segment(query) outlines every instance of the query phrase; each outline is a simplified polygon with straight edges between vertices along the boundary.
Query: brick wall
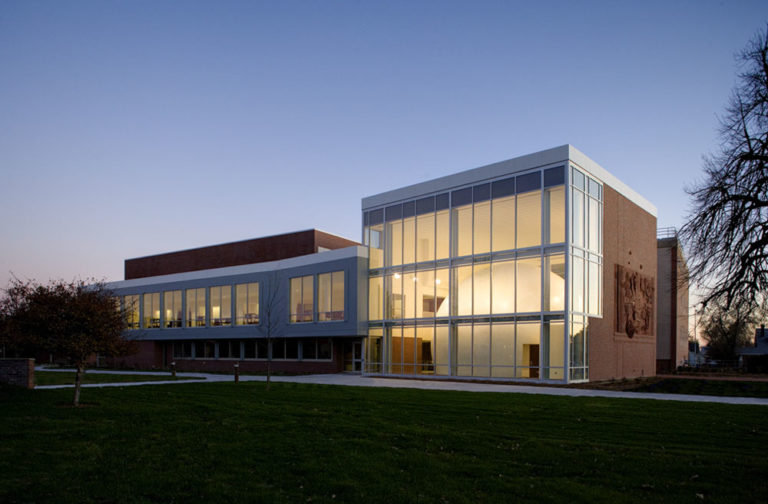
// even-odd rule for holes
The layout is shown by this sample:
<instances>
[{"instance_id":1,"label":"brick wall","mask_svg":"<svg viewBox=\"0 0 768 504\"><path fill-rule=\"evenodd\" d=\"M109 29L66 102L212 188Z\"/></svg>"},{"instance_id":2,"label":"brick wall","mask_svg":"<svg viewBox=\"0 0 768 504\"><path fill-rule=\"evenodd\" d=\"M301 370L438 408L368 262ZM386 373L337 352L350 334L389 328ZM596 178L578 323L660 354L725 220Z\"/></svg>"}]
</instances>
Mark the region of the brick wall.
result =
<instances>
[{"instance_id":1,"label":"brick wall","mask_svg":"<svg viewBox=\"0 0 768 504\"><path fill-rule=\"evenodd\" d=\"M23 387L31 389L34 388L34 359L0 359L0 383Z\"/></svg>"},{"instance_id":2,"label":"brick wall","mask_svg":"<svg viewBox=\"0 0 768 504\"><path fill-rule=\"evenodd\" d=\"M656 328L654 322L652 334L635 334L633 338L616 330L617 320L617 265L653 279L654 285L657 275L656 218L607 185L604 188L604 223L603 318L589 318L589 373L591 381L608 380L612 378L627 378L656 375ZM657 306L654 290L653 307Z\"/></svg>"}]
</instances>

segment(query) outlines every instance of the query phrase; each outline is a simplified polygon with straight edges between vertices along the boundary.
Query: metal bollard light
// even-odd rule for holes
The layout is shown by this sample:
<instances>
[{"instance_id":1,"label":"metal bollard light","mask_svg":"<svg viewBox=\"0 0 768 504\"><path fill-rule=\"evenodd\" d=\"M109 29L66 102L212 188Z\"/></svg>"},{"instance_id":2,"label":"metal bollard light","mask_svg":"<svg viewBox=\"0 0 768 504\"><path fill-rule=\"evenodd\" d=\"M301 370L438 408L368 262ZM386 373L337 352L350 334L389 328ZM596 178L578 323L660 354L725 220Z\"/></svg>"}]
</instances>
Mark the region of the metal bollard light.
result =
<instances>
[{"instance_id":1,"label":"metal bollard light","mask_svg":"<svg viewBox=\"0 0 768 504\"><path fill-rule=\"evenodd\" d=\"M239 365L240 364L236 363L234 365L234 379L235 383L238 383L239 381Z\"/></svg>"},{"instance_id":2,"label":"metal bollard light","mask_svg":"<svg viewBox=\"0 0 768 504\"><path fill-rule=\"evenodd\" d=\"M172 377L175 378L176 378L176 362L174 361L172 362L171 363L171 369Z\"/></svg>"}]
</instances>

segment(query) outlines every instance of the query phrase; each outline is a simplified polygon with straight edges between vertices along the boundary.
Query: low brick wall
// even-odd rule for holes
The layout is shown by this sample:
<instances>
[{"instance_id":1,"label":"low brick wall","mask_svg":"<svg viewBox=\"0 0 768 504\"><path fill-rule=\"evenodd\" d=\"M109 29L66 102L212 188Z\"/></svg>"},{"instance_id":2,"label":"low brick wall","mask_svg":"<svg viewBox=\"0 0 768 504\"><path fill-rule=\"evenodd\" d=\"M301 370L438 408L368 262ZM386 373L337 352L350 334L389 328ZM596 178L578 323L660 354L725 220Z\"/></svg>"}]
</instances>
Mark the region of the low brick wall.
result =
<instances>
[{"instance_id":1,"label":"low brick wall","mask_svg":"<svg viewBox=\"0 0 768 504\"><path fill-rule=\"evenodd\" d=\"M0 359L0 383L23 387L31 389L35 387L34 372L35 359Z\"/></svg>"}]
</instances>

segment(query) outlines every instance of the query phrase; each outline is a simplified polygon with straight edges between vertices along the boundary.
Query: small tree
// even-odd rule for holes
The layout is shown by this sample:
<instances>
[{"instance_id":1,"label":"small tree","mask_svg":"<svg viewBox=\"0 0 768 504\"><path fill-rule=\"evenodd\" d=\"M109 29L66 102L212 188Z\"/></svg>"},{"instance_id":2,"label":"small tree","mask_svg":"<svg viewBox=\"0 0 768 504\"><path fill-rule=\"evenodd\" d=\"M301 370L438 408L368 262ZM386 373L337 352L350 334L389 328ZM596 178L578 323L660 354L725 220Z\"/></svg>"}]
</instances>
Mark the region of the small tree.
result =
<instances>
[{"instance_id":1,"label":"small tree","mask_svg":"<svg viewBox=\"0 0 768 504\"><path fill-rule=\"evenodd\" d=\"M55 281L47 285L40 285L32 281L23 282L14 278L0 303L3 338L18 350L49 352L65 358L76 367L74 405L79 406L80 391L87 361L93 355L115 356L126 355L135 352L135 343L123 337L123 330L127 328L127 311L121 310L118 300L102 282L87 283L81 280L71 282Z\"/></svg>"},{"instance_id":2,"label":"small tree","mask_svg":"<svg viewBox=\"0 0 768 504\"><path fill-rule=\"evenodd\" d=\"M711 303L728 308L734 303L747 303L752 308L763 305L768 289L768 26L765 31L757 35L739 56L742 69L724 116L720 121L721 146L718 153L705 158L705 180L687 190L693 199L688 221L681 230L681 236L690 256L690 273L692 281L703 289L702 307L706 307Z\"/></svg>"},{"instance_id":3,"label":"small tree","mask_svg":"<svg viewBox=\"0 0 768 504\"><path fill-rule=\"evenodd\" d=\"M273 272L266 279L263 291L265 295L262 303L264 319L263 331L267 342L267 366L266 391L270 391L272 368L272 348L273 338L278 335L285 322L282 318L286 316L286 309L282 292L282 284L281 279L278 274Z\"/></svg>"},{"instance_id":4,"label":"small tree","mask_svg":"<svg viewBox=\"0 0 768 504\"><path fill-rule=\"evenodd\" d=\"M708 341L708 357L718 360L731 361L738 357L737 352L738 348L748 346L751 342L751 338L754 333L754 327L760 318L760 311L751 308L745 303L737 304L733 302L729 308L723 304L710 305L703 315L701 322L703 335Z\"/></svg>"}]
</instances>

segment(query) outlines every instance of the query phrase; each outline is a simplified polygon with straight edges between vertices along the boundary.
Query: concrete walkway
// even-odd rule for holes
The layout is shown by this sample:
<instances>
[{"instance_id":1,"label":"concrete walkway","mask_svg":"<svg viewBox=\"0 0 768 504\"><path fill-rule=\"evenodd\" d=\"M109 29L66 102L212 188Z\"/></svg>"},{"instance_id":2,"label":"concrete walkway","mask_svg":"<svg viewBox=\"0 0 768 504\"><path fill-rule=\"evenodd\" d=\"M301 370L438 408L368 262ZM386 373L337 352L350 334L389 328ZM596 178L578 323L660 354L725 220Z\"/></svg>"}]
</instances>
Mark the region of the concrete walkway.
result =
<instances>
[{"instance_id":1,"label":"concrete walkway","mask_svg":"<svg viewBox=\"0 0 768 504\"><path fill-rule=\"evenodd\" d=\"M283 382L343 386L399 388L479 392L537 394L572 397L591 397L658 400L692 402L757 405L768 406L768 399L764 398L710 396L696 395L627 392L559 387L536 386L439 380L422 380L369 377L353 374L321 374L317 375L285 376L272 376L272 382ZM177 372L177 377L187 377L193 379L170 381L152 381L121 383L83 384L83 388L136 386L143 385L179 384L210 382L233 382L233 375L185 372ZM105 374L171 376L168 372L117 371L88 370L86 374ZM266 376L240 375L240 381L266 381ZM47 389L70 388L75 385L50 385L36 387L36 389ZM40 366L35 370L44 371L74 372L74 369L50 369Z\"/></svg>"}]
</instances>

